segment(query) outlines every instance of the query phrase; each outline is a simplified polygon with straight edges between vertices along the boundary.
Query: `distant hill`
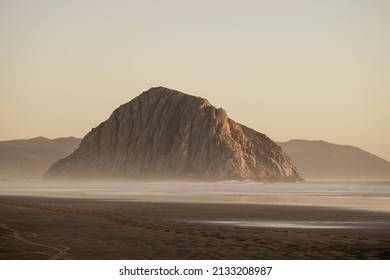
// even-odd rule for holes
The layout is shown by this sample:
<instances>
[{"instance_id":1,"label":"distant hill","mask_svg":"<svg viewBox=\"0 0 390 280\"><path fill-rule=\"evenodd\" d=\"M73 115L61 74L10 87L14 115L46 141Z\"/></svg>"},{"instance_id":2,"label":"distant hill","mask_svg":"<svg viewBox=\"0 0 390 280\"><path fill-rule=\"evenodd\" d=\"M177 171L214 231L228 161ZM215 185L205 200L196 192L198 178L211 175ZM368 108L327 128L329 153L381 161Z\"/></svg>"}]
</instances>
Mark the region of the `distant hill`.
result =
<instances>
[{"instance_id":1,"label":"distant hill","mask_svg":"<svg viewBox=\"0 0 390 280\"><path fill-rule=\"evenodd\" d=\"M347 145L338 145L322 141L296 140L278 143L286 153L290 155L301 176L306 180L346 181L371 180L390 180L390 162L363 150L359 148Z\"/></svg>"},{"instance_id":2,"label":"distant hill","mask_svg":"<svg viewBox=\"0 0 390 280\"><path fill-rule=\"evenodd\" d=\"M49 139L42 137L35 137L37 138L5 141L0 141L0 179L4 180L6 179L13 178L26 179L42 177L44 173L55 161L68 155L74 151L79 145L81 139L70 137L65 138Z\"/></svg>"}]
</instances>

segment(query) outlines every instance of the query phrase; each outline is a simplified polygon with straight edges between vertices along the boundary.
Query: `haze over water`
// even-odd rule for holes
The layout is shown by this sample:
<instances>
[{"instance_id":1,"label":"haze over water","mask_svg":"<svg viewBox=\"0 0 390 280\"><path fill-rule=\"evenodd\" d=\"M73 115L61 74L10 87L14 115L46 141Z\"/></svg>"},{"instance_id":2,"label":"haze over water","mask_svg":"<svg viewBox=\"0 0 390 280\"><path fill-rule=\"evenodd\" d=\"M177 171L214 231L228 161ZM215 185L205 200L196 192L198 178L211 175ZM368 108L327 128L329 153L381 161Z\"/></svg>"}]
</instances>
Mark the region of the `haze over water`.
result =
<instances>
[{"instance_id":1,"label":"haze over water","mask_svg":"<svg viewBox=\"0 0 390 280\"><path fill-rule=\"evenodd\" d=\"M34 196L64 198L85 198L103 200L143 201L164 202L175 202L188 203L192 202L217 203L267 204L286 205L327 206L344 208L390 212L390 182L366 182L318 183L314 182L292 183L266 183L226 181L214 183L162 182L163 183L91 182L74 183L64 182L0 182L0 195L23 196Z\"/></svg>"}]
</instances>

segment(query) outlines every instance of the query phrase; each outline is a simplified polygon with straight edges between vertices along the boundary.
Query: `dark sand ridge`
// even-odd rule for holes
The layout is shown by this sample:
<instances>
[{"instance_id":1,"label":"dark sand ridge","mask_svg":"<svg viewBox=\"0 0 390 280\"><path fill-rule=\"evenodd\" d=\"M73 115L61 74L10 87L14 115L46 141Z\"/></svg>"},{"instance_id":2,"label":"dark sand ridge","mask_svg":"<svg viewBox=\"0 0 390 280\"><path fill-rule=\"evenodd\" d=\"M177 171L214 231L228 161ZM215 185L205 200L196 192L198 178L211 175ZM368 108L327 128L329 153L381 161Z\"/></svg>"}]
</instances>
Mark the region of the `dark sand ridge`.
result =
<instances>
[{"instance_id":1,"label":"dark sand ridge","mask_svg":"<svg viewBox=\"0 0 390 280\"><path fill-rule=\"evenodd\" d=\"M0 259L390 259L390 215L387 213L341 209L328 207L200 203L169 203L147 202L104 201L85 199L77 199L0 196ZM270 227L266 226L246 227L209 223L214 221L245 221L291 223L297 222L308 223L314 221L328 225L352 225L351 227L307 228Z\"/></svg>"}]
</instances>

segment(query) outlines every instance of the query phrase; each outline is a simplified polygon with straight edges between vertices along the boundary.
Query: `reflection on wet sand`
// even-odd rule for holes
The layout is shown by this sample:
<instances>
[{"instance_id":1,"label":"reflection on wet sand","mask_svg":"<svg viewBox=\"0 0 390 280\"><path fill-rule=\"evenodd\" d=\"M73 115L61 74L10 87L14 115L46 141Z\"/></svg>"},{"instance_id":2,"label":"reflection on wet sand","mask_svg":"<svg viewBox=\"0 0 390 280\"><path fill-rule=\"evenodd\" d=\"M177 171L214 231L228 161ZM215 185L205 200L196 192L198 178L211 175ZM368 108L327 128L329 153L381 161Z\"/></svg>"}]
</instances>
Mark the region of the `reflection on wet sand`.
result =
<instances>
[{"instance_id":1,"label":"reflection on wet sand","mask_svg":"<svg viewBox=\"0 0 390 280\"><path fill-rule=\"evenodd\" d=\"M247 227L272 228L285 228L318 229L333 229L364 228L371 227L373 223L367 222L340 222L330 221L326 222L322 221L321 222L313 221L308 222L308 221L303 222L301 221L242 221L225 220L221 221L195 221L197 222L209 224L224 225L232 226Z\"/></svg>"}]
</instances>

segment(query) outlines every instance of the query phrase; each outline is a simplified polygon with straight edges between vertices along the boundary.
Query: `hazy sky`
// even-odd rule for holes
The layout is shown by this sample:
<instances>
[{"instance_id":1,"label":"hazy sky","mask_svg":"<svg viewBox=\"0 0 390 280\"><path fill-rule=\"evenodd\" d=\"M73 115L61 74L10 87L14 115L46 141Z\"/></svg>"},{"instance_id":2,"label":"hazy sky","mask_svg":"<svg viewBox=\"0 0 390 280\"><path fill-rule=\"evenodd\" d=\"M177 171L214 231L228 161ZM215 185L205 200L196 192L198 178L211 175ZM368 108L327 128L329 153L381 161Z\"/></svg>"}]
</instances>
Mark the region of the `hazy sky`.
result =
<instances>
[{"instance_id":1,"label":"hazy sky","mask_svg":"<svg viewBox=\"0 0 390 280\"><path fill-rule=\"evenodd\" d=\"M41 136L51 137L72 136L82 137L101 122L107 119L113 110L153 86L165 86L190 94L207 98L215 107L223 107L231 118L266 134L277 142L295 139L320 139L335 143L354 145L390 160L390 1L380 0L301 0L242 0L238 1L218 0L167 0L161 1L99 0L0 0L0 140Z\"/></svg>"}]
</instances>

